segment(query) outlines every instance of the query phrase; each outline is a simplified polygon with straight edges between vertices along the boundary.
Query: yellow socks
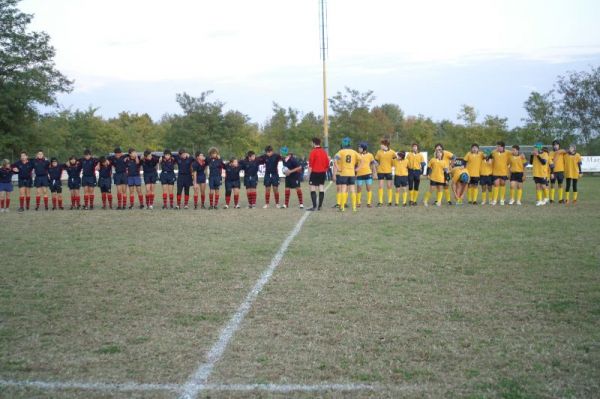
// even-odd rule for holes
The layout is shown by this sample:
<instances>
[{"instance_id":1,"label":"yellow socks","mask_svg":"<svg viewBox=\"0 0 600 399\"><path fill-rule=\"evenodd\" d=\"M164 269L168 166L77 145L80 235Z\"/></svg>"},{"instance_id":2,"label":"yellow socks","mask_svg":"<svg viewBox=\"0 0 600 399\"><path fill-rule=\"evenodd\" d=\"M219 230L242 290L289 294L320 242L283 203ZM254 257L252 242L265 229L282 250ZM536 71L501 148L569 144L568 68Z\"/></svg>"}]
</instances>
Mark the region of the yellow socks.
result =
<instances>
[{"instance_id":1,"label":"yellow socks","mask_svg":"<svg viewBox=\"0 0 600 399\"><path fill-rule=\"evenodd\" d=\"M424 203L426 204L428 203L431 196L431 191L427 191L425 194L424 199Z\"/></svg>"},{"instance_id":2,"label":"yellow socks","mask_svg":"<svg viewBox=\"0 0 600 399\"><path fill-rule=\"evenodd\" d=\"M478 188L476 187L473 188L473 193L472 200L473 202L477 202L478 198Z\"/></svg>"},{"instance_id":3,"label":"yellow socks","mask_svg":"<svg viewBox=\"0 0 600 399\"><path fill-rule=\"evenodd\" d=\"M402 195L403 201L403 205L406 205L407 204L407 200L408 194L405 190Z\"/></svg>"},{"instance_id":4,"label":"yellow socks","mask_svg":"<svg viewBox=\"0 0 600 399\"><path fill-rule=\"evenodd\" d=\"M555 192L556 192L555 188L551 188L550 191L550 200L553 201L555 200Z\"/></svg>"},{"instance_id":5,"label":"yellow socks","mask_svg":"<svg viewBox=\"0 0 600 399\"><path fill-rule=\"evenodd\" d=\"M367 192L367 204L370 205L371 205L372 201L372 193L373 195L372 191L368 191L370 192Z\"/></svg>"},{"instance_id":6,"label":"yellow socks","mask_svg":"<svg viewBox=\"0 0 600 399\"><path fill-rule=\"evenodd\" d=\"M397 192L395 194L395 204L398 205L399 205L400 199L400 194L401 193Z\"/></svg>"},{"instance_id":7,"label":"yellow socks","mask_svg":"<svg viewBox=\"0 0 600 399\"><path fill-rule=\"evenodd\" d=\"M520 187L518 190L517 188L517 201L519 201L520 202L522 198L523 191Z\"/></svg>"},{"instance_id":8,"label":"yellow socks","mask_svg":"<svg viewBox=\"0 0 600 399\"><path fill-rule=\"evenodd\" d=\"M436 201L438 204L442 204L441 203L443 197L443 193L441 192L437 192Z\"/></svg>"},{"instance_id":9,"label":"yellow socks","mask_svg":"<svg viewBox=\"0 0 600 399\"><path fill-rule=\"evenodd\" d=\"M506 186L500 186L500 200L504 201L504 200L506 196Z\"/></svg>"},{"instance_id":10,"label":"yellow socks","mask_svg":"<svg viewBox=\"0 0 600 399\"><path fill-rule=\"evenodd\" d=\"M499 191L499 187L495 186L492 189L492 200L497 203Z\"/></svg>"},{"instance_id":11,"label":"yellow socks","mask_svg":"<svg viewBox=\"0 0 600 399\"><path fill-rule=\"evenodd\" d=\"M360 193L357 193L357 204L360 205L361 205L362 199L362 192L358 192Z\"/></svg>"},{"instance_id":12,"label":"yellow socks","mask_svg":"<svg viewBox=\"0 0 600 399\"><path fill-rule=\"evenodd\" d=\"M449 202L451 201L451 197L450 190L448 187L445 187L444 190L445 197L447 202Z\"/></svg>"},{"instance_id":13,"label":"yellow socks","mask_svg":"<svg viewBox=\"0 0 600 399\"><path fill-rule=\"evenodd\" d=\"M543 190L544 196L545 199L549 199L549 190L550 189L546 188Z\"/></svg>"},{"instance_id":14,"label":"yellow socks","mask_svg":"<svg viewBox=\"0 0 600 399\"><path fill-rule=\"evenodd\" d=\"M388 189L387 191L387 195L388 203L390 203L391 204L393 200L393 189Z\"/></svg>"},{"instance_id":15,"label":"yellow socks","mask_svg":"<svg viewBox=\"0 0 600 399\"><path fill-rule=\"evenodd\" d=\"M482 202L484 202L484 204L487 200L487 191L482 191Z\"/></svg>"},{"instance_id":16,"label":"yellow socks","mask_svg":"<svg viewBox=\"0 0 600 399\"><path fill-rule=\"evenodd\" d=\"M538 202L541 202L543 197L543 190L538 190L540 189L536 190L536 197Z\"/></svg>"},{"instance_id":17,"label":"yellow socks","mask_svg":"<svg viewBox=\"0 0 600 399\"><path fill-rule=\"evenodd\" d=\"M469 187L467 189L467 197L468 203L471 203L472 201L472 189L473 188Z\"/></svg>"},{"instance_id":18,"label":"yellow socks","mask_svg":"<svg viewBox=\"0 0 600 399\"><path fill-rule=\"evenodd\" d=\"M341 207L342 201L342 193L338 192L336 195L337 205Z\"/></svg>"},{"instance_id":19,"label":"yellow socks","mask_svg":"<svg viewBox=\"0 0 600 399\"><path fill-rule=\"evenodd\" d=\"M341 193L341 200L340 209L343 210L345 209L348 197L348 193L346 191L345 193Z\"/></svg>"},{"instance_id":20,"label":"yellow socks","mask_svg":"<svg viewBox=\"0 0 600 399\"><path fill-rule=\"evenodd\" d=\"M578 198L578 192L574 192L573 195L573 201L576 202Z\"/></svg>"},{"instance_id":21,"label":"yellow socks","mask_svg":"<svg viewBox=\"0 0 600 399\"><path fill-rule=\"evenodd\" d=\"M379 188L378 191L378 197L379 203L383 203L383 195L384 191L383 188Z\"/></svg>"},{"instance_id":22,"label":"yellow socks","mask_svg":"<svg viewBox=\"0 0 600 399\"><path fill-rule=\"evenodd\" d=\"M357 197L355 192L352 192L351 195L352 207L353 211L356 211L357 209Z\"/></svg>"},{"instance_id":23,"label":"yellow socks","mask_svg":"<svg viewBox=\"0 0 600 399\"><path fill-rule=\"evenodd\" d=\"M563 200L564 192L565 191L561 188L558 188L558 200L561 201Z\"/></svg>"},{"instance_id":24,"label":"yellow socks","mask_svg":"<svg viewBox=\"0 0 600 399\"><path fill-rule=\"evenodd\" d=\"M565 198L568 203L570 200L570 192L566 192L565 194Z\"/></svg>"}]
</instances>

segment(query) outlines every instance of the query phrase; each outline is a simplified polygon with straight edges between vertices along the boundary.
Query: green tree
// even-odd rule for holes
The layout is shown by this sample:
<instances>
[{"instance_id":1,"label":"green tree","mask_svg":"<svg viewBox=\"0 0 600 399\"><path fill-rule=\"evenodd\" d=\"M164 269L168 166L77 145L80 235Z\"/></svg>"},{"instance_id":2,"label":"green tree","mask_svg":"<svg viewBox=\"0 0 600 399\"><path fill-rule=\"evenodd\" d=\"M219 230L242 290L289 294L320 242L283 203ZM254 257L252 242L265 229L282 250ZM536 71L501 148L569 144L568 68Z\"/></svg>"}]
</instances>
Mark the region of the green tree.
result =
<instances>
[{"instance_id":1,"label":"green tree","mask_svg":"<svg viewBox=\"0 0 600 399\"><path fill-rule=\"evenodd\" d=\"M60 92L69 92L73 83L56 69L54 63L55 50L50 44L50 37L44 32L31 32L27 29L32 19L32 15L21 13L17 7L19 0L0 0L0 146L17 151L21 148L29 146L31 138L26 132L37 117L36 105L56 105L56 94Z\"/></svg>"}]
</instances>

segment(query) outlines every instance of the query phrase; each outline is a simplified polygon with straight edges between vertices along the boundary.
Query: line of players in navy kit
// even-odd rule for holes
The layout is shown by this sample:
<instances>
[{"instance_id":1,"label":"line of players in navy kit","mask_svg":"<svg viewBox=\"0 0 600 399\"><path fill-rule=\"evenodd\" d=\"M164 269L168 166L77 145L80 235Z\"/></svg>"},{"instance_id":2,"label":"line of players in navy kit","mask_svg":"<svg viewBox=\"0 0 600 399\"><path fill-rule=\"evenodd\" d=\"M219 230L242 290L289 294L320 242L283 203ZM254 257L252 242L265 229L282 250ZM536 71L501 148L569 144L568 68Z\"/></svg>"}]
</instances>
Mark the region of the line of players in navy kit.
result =
<instances>
[{"instance_id":1,"label":"line of players in navy kit","mask_svg":"<svg viewBox=\"0 0 600 399\"><path fill-rule=\"evenodd\" d=\"M231 158L227 163L222 160L217 149L211 148L207 155L197 152L193 157L183 149L174 154L166 148L160 157L147 150L141 155L131 148L126 155L120 148L115 148L113 155L94 157L90 150L85 150L82 158L72 157L65 163L61 163L55 158L48 160L40 150L34 158L29 158L27 152L22 152L19 160L13 163L4 160L0 169L0 209L7 212L10 205L10 194L13 190L12 175L18 175L19 200L19 213L31 208L31 188L35 187L35 210L41 209L42 203L45 210L50 209L49 199L51 198L52 210L63 209L62 181L63 171L67 176L67 184L70 194L70 209L94 209L95 187L100 189L103 209L113 209L113 182L116 188L116 210L133 209L137 195L139 208L154 209L155 186L159 181L163 188L162 209L190 208L190 189L193 189L193 205L195 209L206 207L206 189L207 183L209 194L208 209L218 209L221 185L225 184L225 209L230 206L233 196L233 208L240 208L239 199L241 184L240 172L244 171L243 182L246 189L248 207L256 207L258 176L259 168L264 164L265 208L269 207L271 195L273 191L276 208L289 206L291 190L296 190L300 207L303 208L303 198L300 183L303 177L303 167L300 161L283 146L277 155L269 145L260 157L250 150L244 159ZM285 200L281 206L279 191L280 178L278 166L281 160L285 176ZM146 193L142 193L142 179ZM81 188L83 188L83 204L81 200Z\"/></svg>"}]
</instances>

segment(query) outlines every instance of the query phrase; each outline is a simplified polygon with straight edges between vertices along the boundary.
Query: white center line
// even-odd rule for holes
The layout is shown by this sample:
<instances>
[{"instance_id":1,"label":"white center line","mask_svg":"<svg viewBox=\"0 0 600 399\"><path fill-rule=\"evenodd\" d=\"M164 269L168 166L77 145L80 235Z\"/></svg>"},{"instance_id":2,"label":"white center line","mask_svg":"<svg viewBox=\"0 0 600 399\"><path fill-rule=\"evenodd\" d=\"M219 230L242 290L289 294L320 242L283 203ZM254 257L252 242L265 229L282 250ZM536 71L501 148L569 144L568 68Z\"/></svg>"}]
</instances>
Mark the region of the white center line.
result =
<instances>
[{"instance_id":1,"label":"white center line","mask_svg":"<svg viewBox=\"0 0 600 399\"><path fill-rule=\"evenodd\" d=\"M271 277L276 268L278 267L288 247L300 231L304 223L311 213L307 211L302 216L294 228L286 238L266 269L263 272L260 277L230 320L221 332L217 341L211 348L206 357L206 361L198 366L198 367L184 386L180 398L185 399L194 399L202 389L206 389L206 384L216 364L222 357L226 349L234 334L239 330L240 326L255 300ZM326 191L331 185L331 181L326 188Z\"/></svg>"}]
</instances>

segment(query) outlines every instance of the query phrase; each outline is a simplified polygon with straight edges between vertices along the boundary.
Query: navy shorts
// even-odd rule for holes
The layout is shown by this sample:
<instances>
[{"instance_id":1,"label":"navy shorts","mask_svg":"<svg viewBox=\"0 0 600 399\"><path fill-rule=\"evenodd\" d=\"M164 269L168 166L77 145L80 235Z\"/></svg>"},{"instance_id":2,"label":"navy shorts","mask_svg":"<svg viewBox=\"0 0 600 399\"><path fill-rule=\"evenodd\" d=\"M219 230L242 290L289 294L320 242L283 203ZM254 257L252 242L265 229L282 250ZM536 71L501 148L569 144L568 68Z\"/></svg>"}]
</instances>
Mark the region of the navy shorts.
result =
<instances>
[{"instance_id":1,"label":"navy shorts","mask_svg":"<svg viewBox=\"0 0 600 399\"><path fill-rule=\"evenodd\" d=\"M264 180L264 184L266 187L273 186L277 187L280 183L280 178L277 172L272 174L265 174Z\"/></svg>"},{"instance_id":2,"label":"navy shorts","mask_svg":"<svg viewBox=\"0 0 600 399\"><path fill-rule=\"evenodd\" d=\"M83 176L82 179L82 186L85 187L95 187L97 182L96 177L97 176Z\"/></svg>"},{"instance_id":3,"label":"navy shorts","mask_svg":"<svg viewBox=\"0 0 600 399\"><path fill-rule=\"evenodd\" d=\"M81 178L79 177L69 177L68 180L68 188L71 190L77 190L81 188Z\"/></svg>"},{"instance_id":4,"label":"navy shorts","mask_svg":"<svg viewBox=\"0 0 600 399\"><path fill-rule=\"evenodd\" d=\"M444 182L440 182L430 181L430 186L436 187L441 186L441 187L446 186L446 183Z\"/></svg>"},{"instance_id":5,"label":"navy shorts","mask_svg":"<svg viewBox=\"0 0 600 399\"><path fill-rule=\"evenodd\" d=\"M300 180L296 177L286 177L285 180L285 188L294 189L299 188L301 183L300 184Z\"/></svg>"},{"instance_id":6,"label":"navy shorts","mask_svg":"<svg viewBox=\"0 0 600 399\"><path fill-rule=\"evenodd\" d=\"M515 172L510 174L510 181L513 182L523 183L523 172Z\"/></svg>"},{"instance_id":7,"label":"navy shorts","mask_svg":"<svg viewBox=\"0 0 600 399\"><path fill-rule=\"evenodd\" d=\"M340 180L340 175L336 175L335 178L335 183L336 185L340 185L342 184Z\"/></svg>"},{"instance_id":8,"label":"navy shorts","mask_svg":"<svg viewBox=\"0 0 600 399\"><path fill-rule=\"evenodd\" d=\"M545 178L538 177L534 177L534 180L535 184L546 185L547 183L547 179Z\"/></svg>"},{"instance_id":9,"label":"navy shorts","mask_svg":"<svg viewBox=\"0 0 600 399\"><path fill-rule=\"evenodd\" d=\"M110 193L111 191L111 187L112 185L110 177L100 177L98 183L98 185L102 193Z\"/></svg>"},{"instance_id":10,"label":"navy shorts","mask_svg":"<svg viewBox=\"0 0 600 399\"><path fill-rule=\"evenodd\" d=\"M234 189L235 188L239 189L241 186L240 180L237 180L233 181L225 181L225 185L226 191L230 191Z\"/></svg>"},{"instance_id":11,"label":"navy shorts","mask_svg":"<svg viewBox=\"0 0 600 399\"><path fill-rule=\"evenodd\" d=\"M336 179L337 184L340 185L354 185L356 181L356 178L353 176L337 176Z\"/></svg>"},{"instance_id":12,"label":"navy shorts","mask_svg":"<svg viewBox=\"0 0 600 399\"><path fill-rule=\"evenodd\" d=\"M160 175L160 180L161 184L166 185L174 185L176 180L176 176L174 172L162 172Z\"/></svg>"},{"instance_id":13,"label":"navy shorts","mask_svg":"<svg viewBox=\"0 0 600 399\"><path fill-rule=\"evenodd\" d=\"M493 185L492 176L480 176L480 185L483 186L489 186Z\"/></svg>"},{"instance_id":14,"label":"navy shorts","mask_svg":"<svg viewBox=\"0 0 600 399\"><path fill-rule=\"evenodd\" d=\"M207 180L206 175L202 175L198 174L196 177L196 183L199 184L205 184Z\"/></svg>"},{"instance_id":15,"label":"navy shorts","mask_svg":"<svg viewBox=\"0 0 600 399\"><path fill-rule=\"evenodd\" d=\"M470 177L469 184L470 185L478 186L476 185L478 185L480 181L480 177Z\"/></svg>"},{"instance_id":16,"label":"navy shorts","mask_svg":"<svg viewBox=\"0 0 600 399\"><path fill-rule=\"evenodd\" d=\"M257 186L258 181L258 177L256 176L244 176L244 185L248 190L248 188L255 189Z\"/></svg>"},{"instance_id":17,"label":"navy shorts","mask_svg":"<svg viewBox=\"0 0 600 399\"><path fill-rule=\"evenodd\" d=\"M386 180L391 181L392 179L392 173L377 173L377 179L380 180Z\"/></svg>"},{"instance_id":18,"label":"navy shorts","mask_svg":"<svg viewBox=\"0 0 600 399\"><path fill-rule=\"evenodd\" d=\"M142 182L141 177L139 176L128 176L127 181L127 185L131 187L134 186L141 186Z\"/></svg>"},{"instance_id":19,"label":"navy shorts","mask_svg":"<svg viewBox=\"0 0 600 399\"><path fill-rule=\"evenodd\" d=\"M60 179L56 179L58 180L51 180L49 183L49 188L51 193L62 193L62 183Z\"/></svg>"},{"instance_id":20,"label":"navy shorts","mask_svg":"<svg viewBox=\"0 0 600 399\"><path fill-rule=\"evenodd\" d=\"M21 188L25 187L26 188L30 188L33 186L33 182L31 178L19 178L18 181L18 187Z\"/></svg>"},{"instance_id":21,"label":"navy shorts","mask_svg":"<svg viewBox=\"0 0 600 399\"><path fill-rule=\"evenodd\" d=\"M559 183L557 184L563 184L564 178L564 172L555 172L554 175L554 179L552 179L549 181L553 184L557 182Z\"/></svg>"},{"instance_id":22,"label":"navy shorts","mask_svg":"<svg viewBox=\"0 0 600 399\"><path fill-rule=\"evenodd\" d=\"M158 176L157 172L151 172L153 173L144 174L144 184L156 184L157 180L158 180Z\"/></svg>"},{"instance_id":23,"label":"navy shorts","mask_svg":"<svg viewBox=\"0 0 600 399\"><path fill-rule=\"evenodd\" d=\"M192 185L192 176L187 174L179 174L177 181L178 188L179 187L191 187Z\"/></svg>"},{"instance_id":24,"label":"navy shorts","mask_svg":"<svg viewBox=\"0 0 600 399\"><path fill-rule=\"evenodd\" d=\"M114 183L114 184L118 186L121 185L127 185L128 181L127 176L125 173L115 173L113 177Z\"/></svg>"},{"instance_id":25,"label":"navy shorts","mask_svg":"<svg viewBox=\"0 0 600 399\"><path fill-rule=\"evenodd\" d=\"M324 185L326 178L326 172L311 172L310 176L309 177L309 185L313 186L317 186Z\"/></svg>"},{"instance_id":26,"label":"navy shorts","mask_svg":"<svg viewBox=\"0 0 600 399\"><path fill-rule=\"evenodd\" d=\"M495 181L500 179L504 181L508 180L508 176L499 176L493 175L492 177L492 181L495 182Z\"/></svg>"},{"instance_id":27,"label":"navy shorts","mask_svg":"<svg viewBox=\"0 0 600 399\"><path fill-rule=\"evenodd\" d=\"M13 190L13 184L11 183L0 183L0 192L12 192Z\"/></svg>"},{"instance_id":28,"label":"navy shorts","mask_svg":"<svg viewBox=\"0 0 600 399\"><path fill-rule=\"evenodd\" d=\"M401 187L407 187L408 185L408 176L395 176L394 180L394 184L396 188Z\"/></svg>"},{"instance_id":29,"label":"navy shorts","mask_svg":"<svg viewBox=\"0 0 600 399\"><path fill-rule=\"evenodd\" d=\"M219 175L215 176L210 176L208 180L209 182L209 189L214 190L218 190L222 184L222 177Z\"/></svg>"},{"instance_id":30,"label":"navy shorts","mask_svg":"<svg viewBox=\"0 0 600 399\"><path fill-rule=\"evenodd\" d=\"M35 176L34 182L34 186L37 188L42 187L48 187L49 185L49 180L48 176L42 176L44 175L40 176Z\"/></svg>"}]
</instances>

